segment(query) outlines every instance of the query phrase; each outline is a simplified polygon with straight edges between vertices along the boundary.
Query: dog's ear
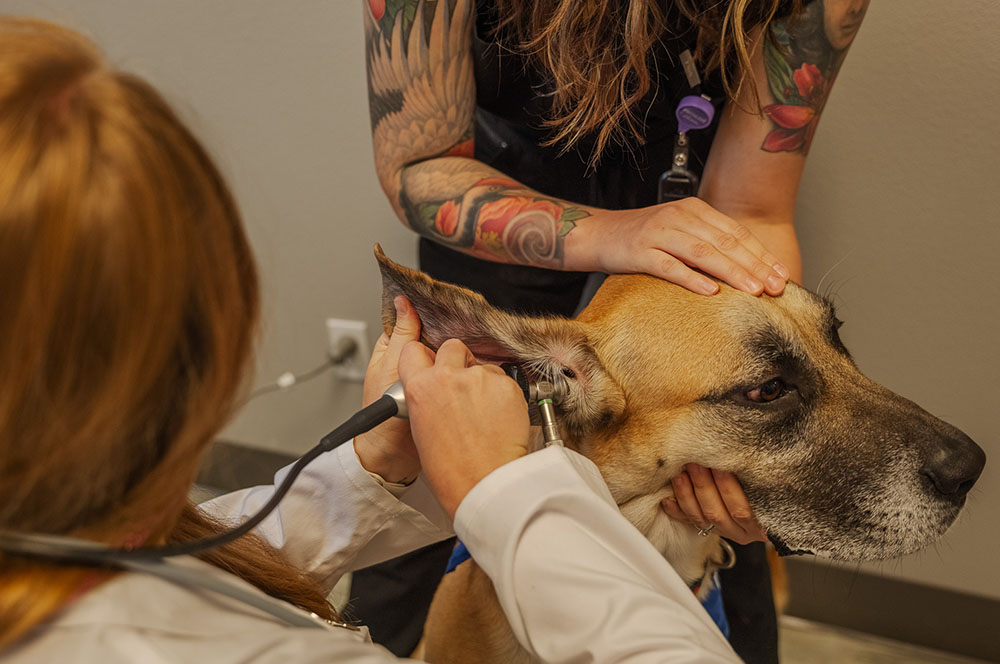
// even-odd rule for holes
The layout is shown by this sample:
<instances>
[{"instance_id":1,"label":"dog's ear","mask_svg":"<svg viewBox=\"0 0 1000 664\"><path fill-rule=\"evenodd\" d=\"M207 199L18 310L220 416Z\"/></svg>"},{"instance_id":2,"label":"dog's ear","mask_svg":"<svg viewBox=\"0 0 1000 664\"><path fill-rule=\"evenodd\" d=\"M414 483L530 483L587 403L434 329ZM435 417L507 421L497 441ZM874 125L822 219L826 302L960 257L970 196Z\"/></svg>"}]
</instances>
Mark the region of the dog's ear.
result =
<instances>
[{"instance_id":1,"label":"dog's ear","mask_svg":"<svg viewBox=\"0 0 1000 664\"><path fill-rule=\"evenodd\" d=\"M390 335L395 323L394 298L402 294L407 297L421 318L421 342L435 350L449 338L461 339L480 360L495 363L510 361L520 364L531 374L554 381L565 381L568 395L560 405L567 426L574 432L581 435L599 426L606 426L624 411L624 397L620 388L608 375L594 350L584 324L560 317L531 317L512 314L493 307L478 293L453 285L437 281L424 274L396 264L385 256L377 244L375 250L383 280L382 317L384 330Z\"/></svg>"}]
</instances>

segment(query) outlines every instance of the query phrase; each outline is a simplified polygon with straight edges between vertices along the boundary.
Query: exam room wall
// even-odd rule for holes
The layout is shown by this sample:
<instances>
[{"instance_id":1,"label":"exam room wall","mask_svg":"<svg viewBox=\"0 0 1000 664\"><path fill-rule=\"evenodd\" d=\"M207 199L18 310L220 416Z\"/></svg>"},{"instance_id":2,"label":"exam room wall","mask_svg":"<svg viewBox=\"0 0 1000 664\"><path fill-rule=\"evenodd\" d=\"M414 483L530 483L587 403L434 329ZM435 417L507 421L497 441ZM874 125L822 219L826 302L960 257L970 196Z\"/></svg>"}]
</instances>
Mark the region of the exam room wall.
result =
<instances>
[{"instance_id":1,"label":"exam room wall","mask_svg":"<svg viewBox=\"0 0 1000 664\"><path fill-rule=\"evenodd\" d=\"M1000 149L996 110L1000 105L1000 4L994 1L874 0L827 108L804 176L797 215L807 285L833 294L846 324L841 333L863 371L963 429L986 449L991 460L960 521L936 547L903 559L869 567L886 575L1000 599L1000 576L995 571L995 552L999 550L1000 454L996 409L1000 399L1000 302L995 289L1000 241L996 204ZM240 200L264 281L264 323L258 355L257 385L268 382L285 370L303 371L319 364L325 352L324 317L364 319L377 336L380 287L370 247L378 240L397 261L415 266L414 238L396 222L374 178L369 135L359 2L349 0L268 1L0 0L0 12L40 15L86 31L100 43L116 66L139 72L164 91L216 157ZM288 392L265 396L248 404L221 436L244 444L299 453L357 407L361 386L336 382L328 375Z\"/></svg>"},{"instance_id":2,"label":"exam room wall","mask_svg":"<svg viewBox=\"0 0 1000 664\"><path fill-rule=\"evenodd\" d=\"M865 566L871 571L1000 599L998 511L1000 507L1000 382L996 376L1000 368L1000 228L997 199L1000 170L1000 4L994 0L964 0L944 3L931 0L873 0L823 117L804 177L797 212L807 286L833 294L843 326L841 334L863 372L963 430L986 450L988 463L958 522L937 545L900 560Z\"/></svg>"}]
</instances>

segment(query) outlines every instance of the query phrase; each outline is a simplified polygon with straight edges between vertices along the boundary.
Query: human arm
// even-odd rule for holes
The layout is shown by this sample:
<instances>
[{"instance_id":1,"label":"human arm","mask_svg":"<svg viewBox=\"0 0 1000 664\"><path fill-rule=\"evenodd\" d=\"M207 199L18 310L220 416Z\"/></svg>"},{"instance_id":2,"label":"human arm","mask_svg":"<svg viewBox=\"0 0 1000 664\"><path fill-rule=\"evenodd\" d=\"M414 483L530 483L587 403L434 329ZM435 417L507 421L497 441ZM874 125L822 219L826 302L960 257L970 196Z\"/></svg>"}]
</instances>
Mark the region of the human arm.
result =
<instances>
[{"instance_id":1,"label":"human arm","mask_svg":"<svg viewBox=\"0 0 1000 664\"><path fill-rule=\"evenodd\" d=\"M644 662L732 662L739 661L692 593L662 557L619 512L595 465L584 457L558 446L528 455L529 429L527 408L518 387L495 367L475 366L475 357L459 342L450 339L436 353L416 343L404 349L400 367L416 443L425 472L443 507L455 516L455 527L477 562L491 578L512 629L522 645L541 661Z\"/></svg>"},{"instance_id":2,"label":"human arm","mask_svg":"<svg viewBox=\"0 0 1000 664\"><path fill-rule=\"evenodd\" d=\"M699 196L712 206L750 229L791 271L791 279L801 283L801 258L795 232L794 213L798 190L807 155L834 82L867 9L868 0L812 0L797 17L774 21L769 29L758 29L751 44L750 59L752 80L743 80L737 100L726 104L704 171ZM758 102L757 94L763 111L757 114Z\"/></svg>"},{"instance_id":3,"label":"human arm","mask_svg":"<svg viewBox=\"0 0 1000 664\"><path fill-rule=\"evenodd\" d=\"M757 108L752 86L745 82L737 103L728 103L721 114L720 124L706 165L699 196L748 228L791 270L791 280L802 283L801 259L794 224L796 199L806 157L833 84L867 8L869 0L813 0L798 17L774 22L774 41L767 40L764 30L757 31L750 54L755 87L761 97L762 115L748 111ZM676 500L663 501L667 515L705 529L713 524L717 532L742 544L766 539L735 476L690 464L691 469L672 481Z\"/></svg>"},{"instance_id":4,"label":"human arm","mask_svg":"<svg viewBox=\"0 0 1000 664\"><path fill-rule=\"evenodd\" d=\"M692 592L645 538L619 513L594 463L563 447L551 447L503 466L474 487L460 505L454 527L478 564L492 580L503 609L519 642L543 662L579 661L629 663L648 662L740 662Z\"/></svg>"},{"instance_id":5,"label":"human arm","mask_svg":"<svg viewBox=\"0 0 1000 664\"><path fill-rule=\"evenodd\" d=\"M324 590L329 591L344 573L372 565L452 536L449 522L423 481L418 479L398 498L369 475L349 443L317 458L303 470L279 505L254 531L272 546L281 551L293 565L311 576ZM275 473L273 485L262 485L226 494L200 505L205 512L224 523L239 523L260 509L270 498L289 470L289 465Z\"/></svg>"},{"instance_id":6,"label":"human arm","mask_svg":"<svg viewBox=\"0 0 1000 664\"><path fill-rule=\"evenodd\" d=\"M614 273L647 272L705 294L716 292L717 284L690 268L698 268L744 291L780 293L788 273L752 234L728 217L695 198L633 210L605 210L547 196L517 183L515 174L504 174L472 158L475 93L471 45L474 18L471 0L420 5L410 0L393 5L395 14L382 3L366 0L364 4L370 106L376 171L381 185L400 220L414 231L450 248L487 260L563 269Z\"/></svg>"}]
</instances>

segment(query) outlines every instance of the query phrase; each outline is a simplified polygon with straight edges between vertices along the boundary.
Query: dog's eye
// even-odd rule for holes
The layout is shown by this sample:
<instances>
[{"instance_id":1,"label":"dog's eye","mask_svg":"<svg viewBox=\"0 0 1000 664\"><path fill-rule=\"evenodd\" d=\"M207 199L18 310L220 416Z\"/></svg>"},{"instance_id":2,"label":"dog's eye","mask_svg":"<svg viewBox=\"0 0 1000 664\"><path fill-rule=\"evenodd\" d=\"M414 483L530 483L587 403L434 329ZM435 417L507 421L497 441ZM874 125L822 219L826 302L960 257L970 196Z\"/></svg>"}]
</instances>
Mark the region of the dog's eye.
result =
<instances>
[{"instance_id":1,"label":"dog's eye","mask_svg":"<svg viewBox=\"0 0 1000 664\"><path fill-rule=\"evenodd\" d=\"M753 389L746 394L747 399L754 402L763 403L771 402L784 395L787 391L787 384L780 378L774 378Z\"/></svg>"}]
</instances>

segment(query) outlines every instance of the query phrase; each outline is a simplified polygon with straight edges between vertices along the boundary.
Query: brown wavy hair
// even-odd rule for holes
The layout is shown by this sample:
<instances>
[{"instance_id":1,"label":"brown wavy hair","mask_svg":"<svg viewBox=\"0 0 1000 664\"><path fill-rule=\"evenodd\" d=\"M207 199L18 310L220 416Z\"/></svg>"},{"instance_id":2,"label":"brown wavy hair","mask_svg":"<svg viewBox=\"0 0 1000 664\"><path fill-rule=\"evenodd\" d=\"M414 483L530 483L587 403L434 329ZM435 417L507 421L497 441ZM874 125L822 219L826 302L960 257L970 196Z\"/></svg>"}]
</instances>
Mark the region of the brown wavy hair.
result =
<instances>
[{"instance_id":1,"label":"brown wavy hair","mask_svg":"<svg viewBox=\"0 0 1000 664\"><path fill-rule=\"evenodd\" d=\"M760 100L750 61L751 33L760 26L766 26L778 15L797 15L803 0L665 0L671 9L664 11L664 0L495 0L500 29L550 78L554 110L546 122L553 131L549 144L559 144L568 150L585 136L595 135L595 145L591 159L594 164L609 143L643 142L643 130L636 108L654 83L650 70L650 54L655 43L682 18L689 22L697 32L695 58L705 75L718 70L727 96L746 110L760 111ZM745 87L753 104L745 104Z\"/></svg>"},{"instance_id":2,"label":"brown wavy hair","mask_svg":"<svg viewBox=\"0 0 1000 664\"><path fill-rule=\"evenodd\" d=\"M117 545L185 541L220 531L186 500L204 450L232 412L246 382L259 308L257 272L234 199L209 157L156 91L137 77L107 69L95 46L77 33L39 20L2 18L0 28L0 528L25 532L68 534ZM43 563L0 554L0 647L7 646L109 573ZM270 593L330 619L335 614L317 588L260 540L248 537L204 557Z\"/></svg>"}]
</instances>

